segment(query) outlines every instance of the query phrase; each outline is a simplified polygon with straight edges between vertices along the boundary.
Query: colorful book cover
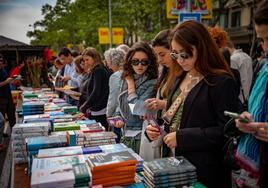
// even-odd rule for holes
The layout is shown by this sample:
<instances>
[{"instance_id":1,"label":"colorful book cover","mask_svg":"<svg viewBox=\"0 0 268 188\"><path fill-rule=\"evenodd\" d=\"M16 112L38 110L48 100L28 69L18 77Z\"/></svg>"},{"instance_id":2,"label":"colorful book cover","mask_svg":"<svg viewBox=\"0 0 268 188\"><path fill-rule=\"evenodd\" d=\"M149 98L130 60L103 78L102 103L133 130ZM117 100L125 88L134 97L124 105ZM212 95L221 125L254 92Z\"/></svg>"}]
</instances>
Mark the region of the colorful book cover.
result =
<instances>
[{"instance_id":1,"label":"colorful book cover","mask_svg":"<svg viewBox=\"0 0 268 188\"><path fill-rule=\"evenodd\" d=\"M106 170L110 168L113 168L123 166L128 166L132 165L136 166L137 162L136 158L128 151L119 151L121 152L109 153L100 153L88 155L88 160L90 168L94 171L101 171Z\"/></svg>"},{"instance_id":2,"label":"colorful book cover","mask_svg":"<svg viewBox=\"0 0 268 188\"><path fill-rule=\"evenodd\" d=\"M83 154L87 154L100 153L102 152L102 149L98 146L94 147L90 147L82 148L83 152Z\"/></svg>"},{"instance_id":3,"label":"colorful book cover","mask_svg":"<svg viewBox=\"0 0 268 188\"><path fill-rule=\"evenodd\" d=\"M62 147L54 148L44 149L40 149L37 156L39 158L43 158L54 157L63 156L78 155L82 155L83 153L82 147L80 146L72 146L70 147Z\"/></svg>"},{"instance_id":4,"label":"colorful book cover","mask_svg":"<svg viewBox=\"0 0 268 188\"><path fill-rule=\"evenodd\" d=\"M190 172L195 172L196 170L196 169L188 160L181 156L176 158L175 157L171 157L167 158L156 159L152 161L148 162L144 162L144 169L154 177L157 176L165 175L170 174L176 174Z\"/></svg>"},{"instance_id":5,"label":"colorful book cover","mask_svg":"<svg viewBox=\"0 0 268 188\"><path fill-rule=\"evenodd\" d=\"M67 145L67 138L65 137L58 137L42 136L43 137L39 137L27 138L26 140L27 150L33 151L36 150L44 148L62 147Z\"/></svg>"}]
</instances>

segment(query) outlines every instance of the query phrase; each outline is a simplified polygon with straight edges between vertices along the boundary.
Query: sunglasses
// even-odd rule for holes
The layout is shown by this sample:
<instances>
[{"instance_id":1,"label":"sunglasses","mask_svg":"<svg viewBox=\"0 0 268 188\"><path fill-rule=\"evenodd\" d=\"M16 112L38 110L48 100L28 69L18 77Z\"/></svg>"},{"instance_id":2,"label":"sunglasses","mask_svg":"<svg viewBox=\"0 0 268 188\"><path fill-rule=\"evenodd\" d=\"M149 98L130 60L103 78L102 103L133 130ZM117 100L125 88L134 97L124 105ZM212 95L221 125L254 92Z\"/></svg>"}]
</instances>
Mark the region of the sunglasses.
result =
<instances>
[{"instance_id":1,"label":"sunglasses","mask_svg":"<svg viewBox=\"0 0 268 188\"><path fill-rule=\"evenodd\" d=\"M143 66L148 66L149 64L149 60L131 60L130 62L132 66L138 66L140 64Z\"/></svg>"},{"instance_id":2,"label":"sunglasses","mask_svg":"<svg viewBox=\"0 0 268 188\"><path fill-rule=\"evenodd\" d=\"M170 55L171 59L175 61L177 61L179 59L181 61L183 61L190 58L190 55L188 53L184 52L179 53L173 52L171 52Z\"/></svg>"}]
</instances>

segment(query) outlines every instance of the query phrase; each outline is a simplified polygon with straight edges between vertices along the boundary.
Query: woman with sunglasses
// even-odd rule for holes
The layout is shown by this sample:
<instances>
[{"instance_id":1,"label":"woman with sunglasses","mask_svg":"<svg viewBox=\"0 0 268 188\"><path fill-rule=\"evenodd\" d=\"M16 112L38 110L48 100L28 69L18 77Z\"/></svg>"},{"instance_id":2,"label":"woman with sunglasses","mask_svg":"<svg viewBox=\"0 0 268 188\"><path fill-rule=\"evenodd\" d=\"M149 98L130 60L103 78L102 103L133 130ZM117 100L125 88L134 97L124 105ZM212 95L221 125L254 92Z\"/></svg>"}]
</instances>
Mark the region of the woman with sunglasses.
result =
<instances>
[{"instance_id":1,"label":"woman with sunglasses","mask_svg":"<svg viewBox=\"0 0 268 188\"><path fill-rule=\"evenodd\" d=\"M237 111L237 101L238 92L236 88L236 84L230 69L223 59L215 43L204 26L196 21L187 21L176 26L173 30L171 36L171 58L182 67L184 71L182 75L177 79L167 101L166 113L162 117L165 122L165 130L167 133L163 139L164 144L163 149L163 157L172 156L183 156L191 162L197 169L197 177L199 181L209 188L221 187L226 188L231 187L231 170L224 167L222 149L224 142L223 128L229 118L224 115L224 110L233 111ZM156 140L160 134L158 128L152 127L146 130L148 137L152 140Z\"/></svg>"},{"instance_id":2,"label":"woman with sunglasses","mask_svg":"<svg viewBox=\"0 0 268 188\"><path fill-rule=\"evenodd\" d=\"M126 60L123 66L123 70L122 77L123 81L120 88L119 101L119 108L117 108L116 114L121 116L124 120L124 122L120 120L116 122L116 127L120 128L124 127L125 132L129 130L134 130L141 131L142 129L143 120L140 116L132 114L129 105L129 103L133 104L142 103L147 99L155 95L155 89L157 81L158 74L158 70L156 61L156 57L152 49L147 42L136 42L130 49L126 56ZM139 153L140 141L141 134L139 133L135 138L135 144L130 146L137 153ZM125 141L129 143L128 140ZM126 137L123 138L127 139Z\"/></svg>"}]
</instances>

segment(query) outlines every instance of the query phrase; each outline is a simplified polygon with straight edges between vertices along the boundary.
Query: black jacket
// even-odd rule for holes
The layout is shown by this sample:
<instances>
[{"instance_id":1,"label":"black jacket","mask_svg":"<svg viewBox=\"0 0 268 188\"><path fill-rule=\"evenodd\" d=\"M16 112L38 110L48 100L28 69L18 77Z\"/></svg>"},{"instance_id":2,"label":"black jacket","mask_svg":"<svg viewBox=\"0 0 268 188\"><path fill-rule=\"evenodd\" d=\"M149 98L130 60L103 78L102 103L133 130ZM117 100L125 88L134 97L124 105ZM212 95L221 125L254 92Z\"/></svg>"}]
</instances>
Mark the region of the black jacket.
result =
<instances>
[{"instance_id":1,"label":"black jacket","mask_svg":"<svg viewBox=\"0 0 268 188\"><path fill-rule=\"evenodd\" d=\"M185 100L182 115L180 127L176 134L177 140L177 146L175 150L175 156L183 156L189 160L197 169L198 180L209 188L219 188L221 187L226 188L231 187L231 170L225 168L222 163L223 157L222 149L224 141L223 128L229 118L225 116L223 112L226 110L231 111L237 111L237 103L239 92L236 83L231 77L225 76L206 76L203 80L198 83L189 93ZM167 109L172 105L172 97L174 93L179 86L184 76L181 79L177 79L167 101ZM163 151L164 157L168 156L169 148L164 144ZM164 130L169 131L169 125L166 125Z\"/></svg>"},{"instance_id":2,"label":"black jacket","mask_svg":"<svg viewBox=\"0 0 268 188\"><path fill-rule=\"evenodd\" d=\"M97 111L101 110L107 106L108 97L109 93L109 78L111 74L111 72L109 69L102 65L97 65L85 79L81 87L81 95L79 103L79 106L83 106L82 111L82 112L86 112L87 108L91 111Z\"/></svg>"}]
</instances>

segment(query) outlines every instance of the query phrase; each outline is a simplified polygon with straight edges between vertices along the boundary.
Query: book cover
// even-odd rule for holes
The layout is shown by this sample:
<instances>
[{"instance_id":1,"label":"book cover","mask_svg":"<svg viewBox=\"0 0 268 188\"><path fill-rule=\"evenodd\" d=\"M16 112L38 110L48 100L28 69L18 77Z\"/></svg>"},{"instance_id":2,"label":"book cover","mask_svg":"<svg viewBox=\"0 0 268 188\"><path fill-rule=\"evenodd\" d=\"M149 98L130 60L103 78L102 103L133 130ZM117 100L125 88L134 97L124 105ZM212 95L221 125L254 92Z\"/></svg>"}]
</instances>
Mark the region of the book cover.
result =
<instances>
[{"instance_id":1,"label":"book cover","mask_svg":"<svg viewBox=\"0 0 268 188\"><path fill-rule=\"evenodd\" d=\"M175 157L171 157L167 158L156 159L152 161L148 162L144 162L144 169L146 169L148 173L149 173L153 176L158 176L170 174L184 173L189 172L195 172L196 170L196 169L188 160L181 156L176 158Z\"/></svg>"},{"instance_id":2,"label":"book cover","mask_svg":"<svg viewBox=\"0 0 268 188\"><path fill-rule=\"evenodd\" d=\"M87 154L100 153L102 152L102 149L98 146L94 147L90 147L82 148L83 152L83 154Z\"/></svg>"},{"instance_id":3,"label":"book cover","mask_svg":"<svg viewBox=\"0 0 268 188\"><path fill-rule=\"evenodd\" d=\"M41 137L37 137L27 138L26 140L27 150L33 151L36 150L44 148L62 147L67 145L67 138L65 137L57 137L43 136Z\"/></svg>"},{"instance_id":4,"label":"book cover","mask_svg":"<svg viewBox=\"0 0 268 188\"><path fill-rule=\"evenodd\" d=\"M83 153L82 147L80 146L73 146L71 147L62 147L54 148L44 149L40 149L38 152L37 158L45 158L54 157L63 156L78 155L82 155Z\"/></svg>"},{"instance_id":5,"label":"book cover","mask_svg":"<svg viewBox=\"0 0 268 188\"><path fill-rule=\"evenodd\" d=\"M137 161L135 157L128 151L119 151L121 152L109 153L100 153L88 155L88 160L90 168L94 171L98 171L107 170L107 169L116 167L133 165L135 166L137 165Z\"/></svg>"}]
</instances>

